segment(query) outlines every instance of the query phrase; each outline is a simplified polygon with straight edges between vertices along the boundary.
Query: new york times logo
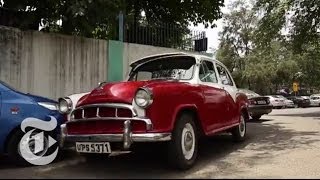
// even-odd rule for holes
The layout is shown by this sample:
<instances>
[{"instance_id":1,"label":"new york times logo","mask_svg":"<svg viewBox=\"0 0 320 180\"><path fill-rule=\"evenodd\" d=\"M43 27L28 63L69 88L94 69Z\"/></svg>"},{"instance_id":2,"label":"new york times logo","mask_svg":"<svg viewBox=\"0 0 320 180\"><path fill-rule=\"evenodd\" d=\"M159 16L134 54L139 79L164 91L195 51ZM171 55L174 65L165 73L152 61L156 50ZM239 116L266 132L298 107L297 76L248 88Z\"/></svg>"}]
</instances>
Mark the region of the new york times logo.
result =
<instances>
[{"instance_id":1,"label":"new york times logo","mask_svg":"<svg viewBox=\"0 0 320 180\"><path fill-rule=\"evenodd\" d=\"M50 136L45 133L54 130L57 126L57 121L54 117L50 116L51 120L49 121L44 121L40 119L34 118L26 118L21 124L21 130L26 133L20 141L19 146L19 152L22 157L28 162L34 165L46 165L54 161L57 156L58 152L58 145L54 152L48 154L49 148L58 142ZM32 129L26 132L26 127L31 127Z\"/></svg>"}]
</instances>

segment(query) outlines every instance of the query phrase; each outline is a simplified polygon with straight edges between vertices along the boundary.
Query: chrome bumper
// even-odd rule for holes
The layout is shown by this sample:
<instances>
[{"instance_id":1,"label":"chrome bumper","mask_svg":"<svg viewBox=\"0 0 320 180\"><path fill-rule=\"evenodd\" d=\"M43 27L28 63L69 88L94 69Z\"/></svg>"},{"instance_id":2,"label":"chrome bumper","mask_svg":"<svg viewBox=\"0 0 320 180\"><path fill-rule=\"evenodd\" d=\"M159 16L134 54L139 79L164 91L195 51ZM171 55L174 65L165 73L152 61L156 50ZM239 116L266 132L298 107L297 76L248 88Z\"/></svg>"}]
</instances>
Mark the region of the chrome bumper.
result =
<instances>
[{"instance_id":1,"label":"chrome bumper","mask_svg":"<svg viewBox=\"0 0 320 180\"><path fill-rule=\"evenodd\" d=\"M128 150L132 144L132 143L137 142L157 142L170 141L171 139L171 133L151 133L133 134L131 131L130 124L130 120L128 120L124 122L124 130L123 134L91 134L75 135L71 135L67 134L66 124L61 125L61 131L60 148L64 148L65 143L86 142L123 142L123 148L124 150Z\"/></svg>"},{"instance_id":2,"label":"chrome bumper","mask_svg":"<svg viewBox=\"0 0 320 180\"><path fill-rule=\"evenodd\" d=\"M152 142L167 141L171 140L171 133L154 133L134 134L132 133L131 124L132 121L140 121L145 122L147 132L153 129L153 125L150 119L143 117L139 117L138 114L132 105L125 104L111 103L106 103L102 104L92 104L79 107L75 109L71 112L71 118L69 123L80 121L87 121L96 120L103 121L116 120L123 121L124 130L122 134L90 134L74 135L70 135L67 133L67 129L65 124L61 125L61 137L60 146L63 147L66 142L93 142L123 142L123 149L128 150L133 142ZM115 117L100 117L100 107L110 107L115 108ZM118 108L122 108L129 109L132 113L133 117L118 117ZM96 107L96 117L86 118L84 112L85 108ZM80 119L74 119L74 112L81 109L82 115Z\"/></svg>"}]
</instances>

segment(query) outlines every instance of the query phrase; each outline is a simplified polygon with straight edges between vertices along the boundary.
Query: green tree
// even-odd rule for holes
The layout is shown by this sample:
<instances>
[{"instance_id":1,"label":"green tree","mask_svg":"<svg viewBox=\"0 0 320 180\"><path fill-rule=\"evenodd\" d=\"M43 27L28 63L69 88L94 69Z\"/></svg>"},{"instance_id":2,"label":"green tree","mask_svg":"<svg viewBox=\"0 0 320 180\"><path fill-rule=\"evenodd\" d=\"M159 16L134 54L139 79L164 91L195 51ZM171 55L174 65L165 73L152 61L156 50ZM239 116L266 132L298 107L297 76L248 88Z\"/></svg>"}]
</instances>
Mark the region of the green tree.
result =
<instances>
[{"instance_id":1,"label":"green tree","mask_svg":"<svg viewBox=\"0 0 320 180\"><path fill-rule=\"evenodd\" d=\"M299 53L303 50L303 46L308 44L310 42L315 42L319 41L320 37L319 33L320 25L320 1L310 0L257 0L255 7L256 11L261 13L262 18L259 24L259 30L257 33L257 38L262 46L268 44L273 40L279 38L281 35L281 31L285 30L289 33L288 36L292 42L292 46L295 53Z\"/></svg>"},{"instance_id":2,"label":"green tree","mask_svg":"<svg viewBox=\"0 0 320 180\"><path fill-rule=\"evenodd\" d=\"M239 87L247 86L249 82L244 82L248 80L245 80L243 72L246 65L246 56L248 56L254 47L253 38L253 33L256 26L257 20L256 14L252 11L249 4L242 0L239 0L232 3L229 8L231 13L223 14L223 24L224 22L223 30L219 34L220 39L220 43L219 48L217 52L216 58L225 64L232 73L232 75L236 82Z\"/></svg>"},{"instance_id":3,"label":"green tree","mask_svg":"<svg viewBox=\"0 0 320 180\"><path fill-rule=\"evenodd\" d=\"M117 32L117 19L120 11L125 12L126 22L133 22L138 25L145 21L150 25L162 22L166 23L170 23L186 29L190 22L196 24L203 23L207 26L222 17L220 9L223 5L223 0L183 0L161 0L157 1L151 0L67 0L4 0L3 6L6 8L22 11L31 12L35 14L36 19L30 19L26 18L25 21L35 21L46 27L42 30L52 32L59 32L67 34L74 34L88 37L105 38L115 37ZM62 20L61 25L57 25L57 21ZM141 16L142 12L145 12L145 16Z\"/></svg>"},{"instance_id":4,"label":"green tree","mask_svg":"<svg viewBox=\"0 0 320 180\"><path fill-rule=\"evenodd\" d=\"M294 54L289 42L280 34L273 35L271 40L266 37L258 38L264 32L260 32L262 27L260 22L265 20L260 18L253 7L247 5L242 1L240 0L233 3L230 8L230 13L224 15L224 26L222 31L220 34L220 43L219 48L216 54L216 58L226 64L227 67L232 70L232 75L239 87L250 89L262 94L266 94L275 93L277 89L284 86L289 87L292 83L295 77L295 74L301 71L298 60L300 58Z\"/></svg>"}]
</instances>

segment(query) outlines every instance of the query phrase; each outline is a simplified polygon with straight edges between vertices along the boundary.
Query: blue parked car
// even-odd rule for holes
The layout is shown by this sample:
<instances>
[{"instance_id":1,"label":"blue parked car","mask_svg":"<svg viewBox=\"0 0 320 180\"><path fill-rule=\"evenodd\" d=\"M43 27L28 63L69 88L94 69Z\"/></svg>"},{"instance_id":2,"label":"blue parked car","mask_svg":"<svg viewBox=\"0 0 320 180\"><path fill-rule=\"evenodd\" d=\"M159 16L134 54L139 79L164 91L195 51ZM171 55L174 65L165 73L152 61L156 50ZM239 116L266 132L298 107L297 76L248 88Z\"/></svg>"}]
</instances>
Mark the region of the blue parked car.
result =
<instances>
[{"instance_id":1,"label":"blue parked car","mask_svg":"<svg viewBox=\"0 0 320 180\"><path fill-rule=\"evenodd\" d=\"M21 124L24 119L29 118L35 118L40 121L49 122L54 117L57 121L57 125L55 129L45 134L49 136L58 141L60 132L60 126L64 121L64 116L58 112L57 107L57 102L50 99L25 93L19 92L2 81L0 81L0 155L6 155L17 163L20 164L30 164L25 161L20 154L19 148L19 144L21 139L29 129L24 132L21 129ZM30 141L28 145L31 149L36 147L34 142ZM44 136L45 140L49 140L45 137L49 137L48 136ZM57 148L59 143L55 143ZM47 149L46 150L50 149L50 145Z\"/></svg>"}]
</instances>

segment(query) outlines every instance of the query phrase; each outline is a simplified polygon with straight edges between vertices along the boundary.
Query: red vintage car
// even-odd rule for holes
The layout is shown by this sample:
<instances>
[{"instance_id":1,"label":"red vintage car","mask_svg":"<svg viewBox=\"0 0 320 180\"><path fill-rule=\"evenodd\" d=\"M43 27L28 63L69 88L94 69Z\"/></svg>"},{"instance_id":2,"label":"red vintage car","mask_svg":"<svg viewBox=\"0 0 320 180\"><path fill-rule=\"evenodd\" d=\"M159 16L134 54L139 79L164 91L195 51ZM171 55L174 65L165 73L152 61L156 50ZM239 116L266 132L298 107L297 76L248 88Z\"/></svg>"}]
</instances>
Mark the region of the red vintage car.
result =
<instances>
[{"instance_id":1,"label":"red vintage car","mask_svg":"<svg viewBox=\"0 0 320 180\"><path fill-rule=\"evenodd\" d=\"M108 83L100 83L98 87L80 98L73 110L71 101L67 98L60 98L60 109L66 113L70 112L71 118L67 123L61 126L63 147L73 146L79 153L111 153L115 151L129 151L133 144L137 142L149 143L154 142L163 142L167 147L170 164L179 169L189 169L195 162L197 158L199 137L211 136L221 132L230 132L236 141L243 141L246 136L246 122L249 118L248 109L248 100L245 94L239 92L228 70L221 62L205 56L182 53L173 53L148 56L132 63L128 79L124 82Z\"/></svg>"}]
</instances>

